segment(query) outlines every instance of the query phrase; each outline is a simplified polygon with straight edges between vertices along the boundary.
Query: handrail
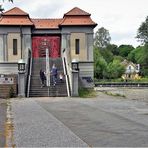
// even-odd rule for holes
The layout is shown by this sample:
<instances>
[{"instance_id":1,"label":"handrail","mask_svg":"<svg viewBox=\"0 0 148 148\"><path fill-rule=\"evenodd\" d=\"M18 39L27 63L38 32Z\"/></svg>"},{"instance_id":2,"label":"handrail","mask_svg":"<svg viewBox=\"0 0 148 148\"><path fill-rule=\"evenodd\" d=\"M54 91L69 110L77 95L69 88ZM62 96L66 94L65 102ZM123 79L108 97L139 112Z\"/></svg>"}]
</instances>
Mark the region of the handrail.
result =
<instances>
[{"instance_id":1,"label":"handrail","mask_svg":"<svg viewBox=\"0 0 148 148\"><path fill-rule=\"evenodd\" d=\"M68 91L68 96L71 96L71 92L70 89L71 91L70 87L70 83L69 76L67 70L67 66L66 61L64 56L64 60L65 72L67 73L65 73L67 81L66 80L67 84L66 82L67 86L68 90L67 88Z\"/></svg>"},{"instance_id":2,"label":"handrail","mask_svg":"<svg viewBox=\"0 0 148 148\"><path fill-rule=\"evenodd\" d=\"M72 96L71 95L70 82L68 72L68 66L66 58L63 56L62 57L64 70L66 81L67 90L68 96ZM65 49L63 50L63 54L64 56ZM67 56L67 55L66 54L66 56Z\"/></svg>"},{"instance_id":3,"label":"handrail","mask_svg":"<svg viewBox=\"0 0 148 148\"><path fill-rule=\"evenodd\" d=\"M28 71L29 69L28 74L28 79L27 92L27 97L29 97L30 87L30 83L32 70L32 53L30 49L29 51L29 57L30 59L28 65L29 63L29 66Z\"/></svg>"}]
</instances>

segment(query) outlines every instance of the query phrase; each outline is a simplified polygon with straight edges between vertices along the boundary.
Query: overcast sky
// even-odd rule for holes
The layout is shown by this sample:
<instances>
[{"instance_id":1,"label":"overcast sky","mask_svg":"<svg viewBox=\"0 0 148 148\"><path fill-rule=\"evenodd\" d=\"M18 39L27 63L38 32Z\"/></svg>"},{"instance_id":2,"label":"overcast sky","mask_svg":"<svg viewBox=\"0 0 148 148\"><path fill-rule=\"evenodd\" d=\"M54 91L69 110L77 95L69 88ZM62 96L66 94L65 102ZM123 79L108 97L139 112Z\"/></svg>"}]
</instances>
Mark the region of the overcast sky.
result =
<instances>
[{"instance_id":1,"label":"overcast sky","mask_svg":"<svg viewBox=\"0 0 148 148\"><path fill-rule=\"evenodd\" d=\"M26 12L29 13L31 18L62 18L64 13L68 12L70 10L74 7L78 7L90 13L92 18L98 25L95 29L95 32L98 28L103 27L110 31L109 32L112 39L111 42L117 45L126 44L130 44L136 47L140 44L136 39L135 37L137 33L137 30L148 14L148 0L14 0L14 4L6 2L2 6L7 10L14 7L19 7Z\"/></svg>"}]
</instances>

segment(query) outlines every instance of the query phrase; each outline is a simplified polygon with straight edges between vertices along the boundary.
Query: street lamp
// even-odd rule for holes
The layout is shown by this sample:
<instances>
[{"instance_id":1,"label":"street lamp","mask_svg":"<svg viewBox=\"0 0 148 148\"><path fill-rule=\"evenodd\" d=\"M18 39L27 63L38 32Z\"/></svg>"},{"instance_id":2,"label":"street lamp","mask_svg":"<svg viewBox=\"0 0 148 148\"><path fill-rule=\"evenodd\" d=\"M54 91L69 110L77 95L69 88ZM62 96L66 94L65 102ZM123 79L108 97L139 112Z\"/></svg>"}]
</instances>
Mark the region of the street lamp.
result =
<instances>
[{"instance_id":1,"label":"street lamp","mask_svg":"<svg viewBox=\"0 0 148 148\"><path fill-rule=\"evenodd\" d=\"M25 63L23 59L20 59L18 62L18 96L23 97L25 97L25 83L26 85L25 80Z\"/></svg>"},{"instance_id":2,"label":"street lamp","mask_svg":"<svg viewBox=\"0 0 148 148\"><path fill-rule=\"evenodd\" d=\"M79 70L79 64L78 60L74 59L72 61L72 70L80 71Z\"/></svg>"},{"instance_id":3,"label":"street lamp","mask_svg":"<svg viewBox=\"0 0 148 148\"><path fill-rule=\"evenodd\" d=\"M21 72L25 72L25 63L23 59L20 59L18 62L18 71Z\"/></svg>"}]
</instances>

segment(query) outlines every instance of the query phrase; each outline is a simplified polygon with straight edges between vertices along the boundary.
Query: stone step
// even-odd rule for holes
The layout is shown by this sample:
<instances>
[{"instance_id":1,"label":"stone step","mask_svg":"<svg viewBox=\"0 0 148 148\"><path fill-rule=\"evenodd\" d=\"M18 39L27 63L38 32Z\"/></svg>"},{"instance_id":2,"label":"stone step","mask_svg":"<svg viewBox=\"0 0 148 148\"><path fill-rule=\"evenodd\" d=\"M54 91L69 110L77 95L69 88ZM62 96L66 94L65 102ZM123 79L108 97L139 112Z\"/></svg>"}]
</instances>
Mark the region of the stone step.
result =
<instances>
[{"instance_id":1,"label":"stone step","mask_svg":"<svg viewBox=\"0 0 148 148\"><path fill-rule=\"evenodd\" d=\"M59 79L60 78L58 78L56 86L53 86L52 75L50 78L51 85L48 89L48 87L45 87L41 88L41 82L39 74L40 69L41 69L45 70L46 68L46 58L40 58L38 59L33 59L32 73L30 87L30 97L34 97L34 96L38 97L43 96L67 96L67 90L65 78L64 77L62 84ZM56 58L58 59L49 59L50 67L52 67L53 63L55 64L58 70L58 74L63 73L63 63L61 58Z\"/></svg>"}]
</instances>

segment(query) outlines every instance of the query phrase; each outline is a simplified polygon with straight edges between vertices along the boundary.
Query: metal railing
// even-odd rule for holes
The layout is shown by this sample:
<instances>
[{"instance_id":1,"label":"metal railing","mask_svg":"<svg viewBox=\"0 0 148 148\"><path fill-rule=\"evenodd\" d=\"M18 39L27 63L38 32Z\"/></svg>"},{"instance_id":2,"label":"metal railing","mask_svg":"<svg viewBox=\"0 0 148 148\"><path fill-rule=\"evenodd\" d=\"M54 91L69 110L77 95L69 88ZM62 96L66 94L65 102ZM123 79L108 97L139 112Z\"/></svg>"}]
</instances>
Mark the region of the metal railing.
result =
<instances>
[{"instance_id":1,"label":"metal railing","mask_svg":"<svg viewBox=\"0 0 148 148\"><path fill-rule=\"evenodd\" d=\"M26 97L29 97L30 87L31 76L32 70L32 54L31 50L29 50L28 57L28 70L27 79L27 83L26 87L27 85L26 93Z\"/></svg>"},{"instance_id":2,"label":"metal railing","mask_svg":"<svg viewBox=\"0 0 148 148\"><path fill-rule=\"evenodd\" d=\"M68 64L67 59L66 55L67 57L66 53L64 57L65 48L63 51L62 57L64 70L66 82L67 90L68 96L71 96L71 91L70 84L70 80L68 72L68 65L67 62Z\"/></svg>"}]
</instances>

